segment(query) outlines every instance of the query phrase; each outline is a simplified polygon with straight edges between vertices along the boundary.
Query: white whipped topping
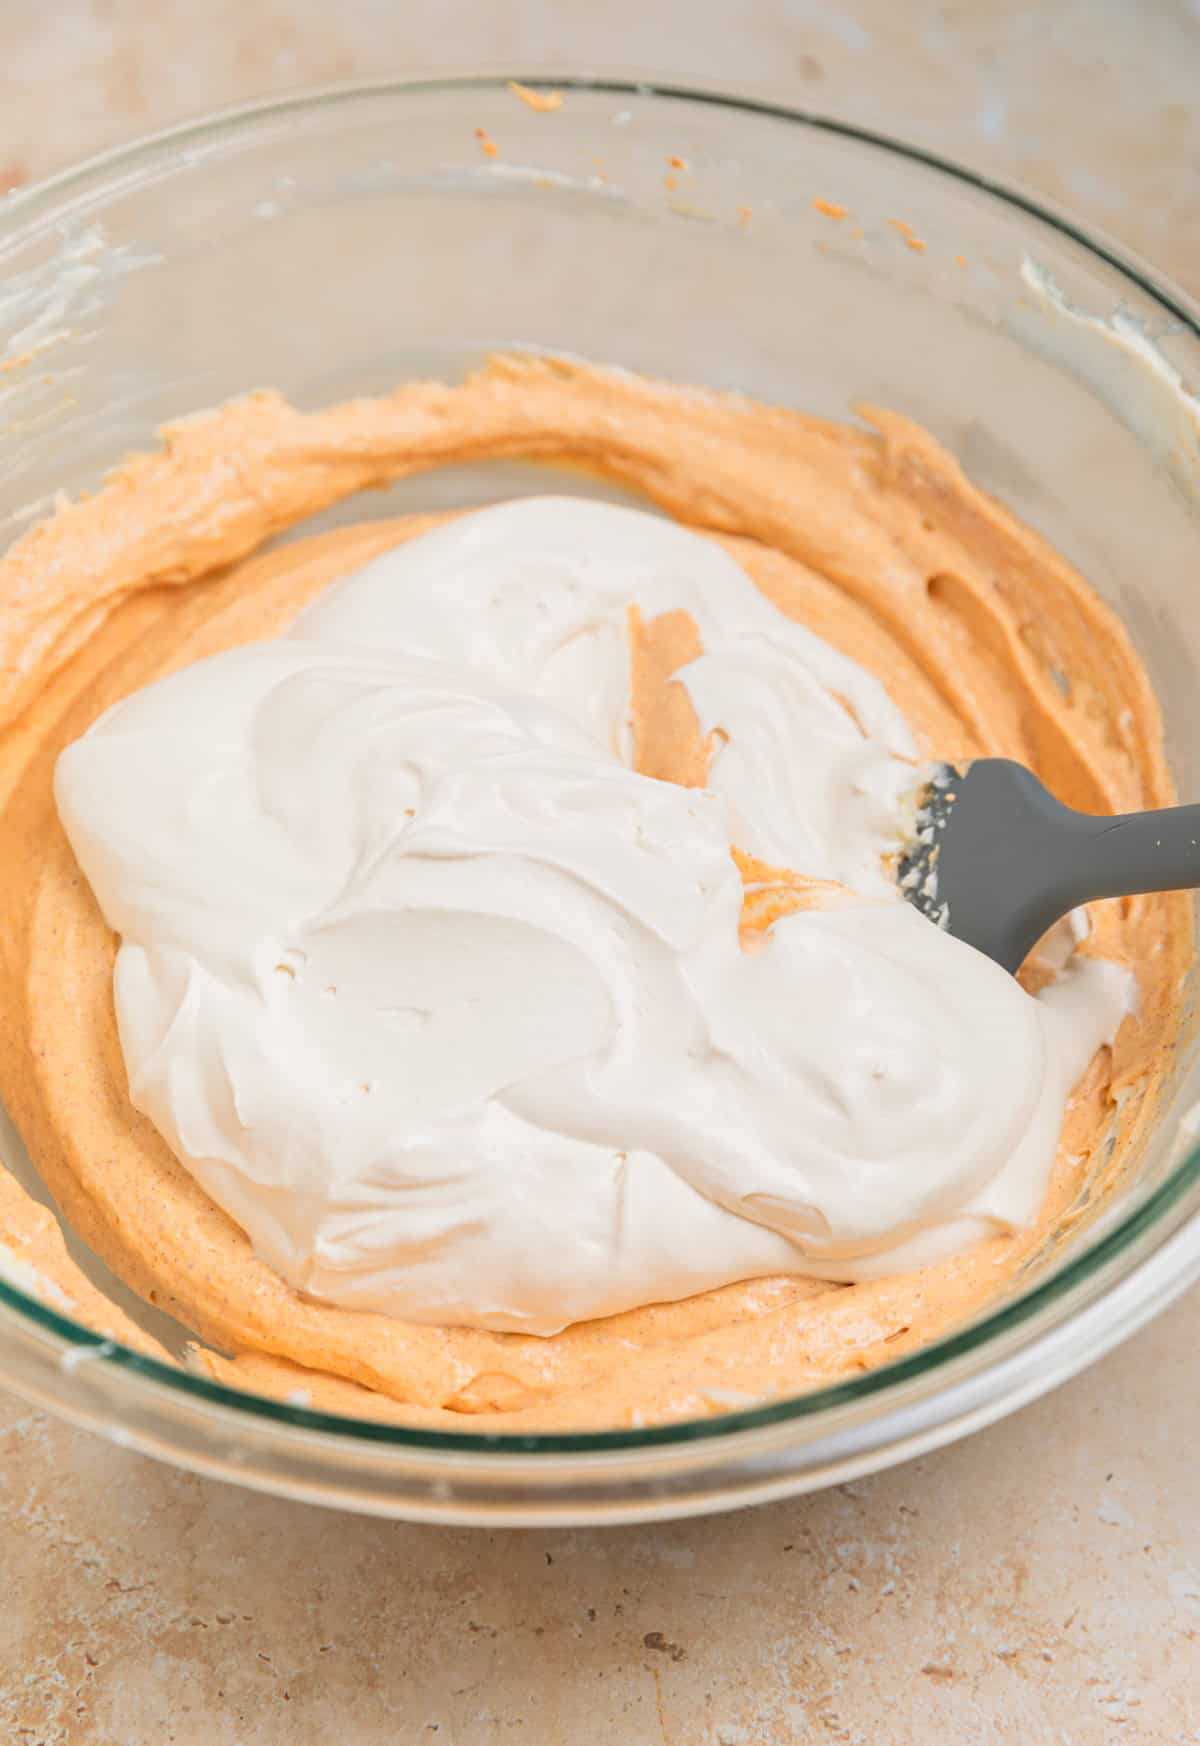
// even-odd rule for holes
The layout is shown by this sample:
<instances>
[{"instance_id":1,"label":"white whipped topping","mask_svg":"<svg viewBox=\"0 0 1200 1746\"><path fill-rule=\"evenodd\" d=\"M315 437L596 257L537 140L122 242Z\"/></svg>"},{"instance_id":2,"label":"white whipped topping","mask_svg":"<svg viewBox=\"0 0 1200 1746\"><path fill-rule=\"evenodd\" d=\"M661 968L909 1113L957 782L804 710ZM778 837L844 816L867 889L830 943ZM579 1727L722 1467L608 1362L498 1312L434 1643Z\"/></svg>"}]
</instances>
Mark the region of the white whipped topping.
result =
<instances>
[{"instance_id":1,"label":"white whipped topping","mask_svg":"<svg viewBox=\"0 0 1200 1746\"><path fill-rule=\"evenodd\" d=\"M519 501L466 517L384 555L328 592L284 637L197 663L120 703L60 757L55 783L60 816L108 923L121 935L114 994L132 1100L282 1277L316 1298L418 1320L550 1333L571 1322L778 1271L854 1280L916 1264L1037 1214L1070 1087L1128 1009L1132 980L1116 966L1078 959L1035 1001L993 963L928 924L894 893L880 859L896 843L915 750L908 728L876 679L776 611L721 548L653 515L591 502L554 498ZM628 605L645 616L682 608L697 622L705 653L680 673L704 728L722 730L708 790L685 790L630 771ZM783 917L749 953L738 942L742 888L729 845L862 892L863 903Z\"/></svg>"}]
</instances>

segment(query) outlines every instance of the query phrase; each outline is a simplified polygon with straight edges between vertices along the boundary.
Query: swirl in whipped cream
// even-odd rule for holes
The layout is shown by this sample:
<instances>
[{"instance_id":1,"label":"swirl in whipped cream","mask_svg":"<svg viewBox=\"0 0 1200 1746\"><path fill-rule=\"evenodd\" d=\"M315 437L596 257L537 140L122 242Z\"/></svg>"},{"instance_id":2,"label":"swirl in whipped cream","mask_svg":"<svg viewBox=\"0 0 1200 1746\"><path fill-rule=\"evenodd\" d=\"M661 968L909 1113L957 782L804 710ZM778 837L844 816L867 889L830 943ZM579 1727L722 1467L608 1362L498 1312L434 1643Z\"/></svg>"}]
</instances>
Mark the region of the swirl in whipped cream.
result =
<instances>
[{"instance_id":1,"label":"swirl in whipped cream","mask_svg":"<svg viewBox=\"0 0 1200 1746\"><path fill-rule=\"evenodd\" d=\"M1114 964L1076 958L1036 1000L982 956L930 926L896 895L884 860L896 845L917 751L904 720L873 676L774 609L719 546L653 515L578 499L519 501L463 518L386 554L331 590L279 640L235 649L168 677L118 705L60 757L55 787L61 819L108 922L122 937L113 987L132 1100L278 1273L315 1298L412 1320L549 1334L570 1323L768 1273L852 1280L912 1267L1037 1214L1071 1086L1129 1008L1132 979ZM631 770L629 608L689 614L704 652L676 673L713 748L705 788L682 788ZM731 847L852 892L851 902L783 915L746 951L738 935L744 892Z\"/></svg>"}]
</instances>

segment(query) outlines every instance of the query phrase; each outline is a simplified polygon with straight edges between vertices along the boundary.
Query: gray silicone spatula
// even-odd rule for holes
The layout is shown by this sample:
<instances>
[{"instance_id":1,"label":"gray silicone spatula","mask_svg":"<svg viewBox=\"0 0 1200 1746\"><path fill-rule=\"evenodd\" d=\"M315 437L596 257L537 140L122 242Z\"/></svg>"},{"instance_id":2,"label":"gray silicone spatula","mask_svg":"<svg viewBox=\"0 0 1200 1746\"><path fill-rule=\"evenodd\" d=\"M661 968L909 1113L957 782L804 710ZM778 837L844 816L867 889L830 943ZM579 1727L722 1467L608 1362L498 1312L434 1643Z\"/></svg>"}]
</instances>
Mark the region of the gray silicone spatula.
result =
<instances>
[{"instance_id":1,"label":"gray silicone spatula","mask_svg":"<svg viewBox=\"0 0 1200 1746\"><path fill-rule=\"evenodd\" d=\"M901 891L922 913L956 937L974 946L1013 974L1045 931L1077 905L1094 899L1200 887L1200 805L1114 816L1079 813L1058 802L1026 767L1004 759L978 759L964 767L940 766L919 794L915 836L897 867Z\"/></svg>"}]
</instances>

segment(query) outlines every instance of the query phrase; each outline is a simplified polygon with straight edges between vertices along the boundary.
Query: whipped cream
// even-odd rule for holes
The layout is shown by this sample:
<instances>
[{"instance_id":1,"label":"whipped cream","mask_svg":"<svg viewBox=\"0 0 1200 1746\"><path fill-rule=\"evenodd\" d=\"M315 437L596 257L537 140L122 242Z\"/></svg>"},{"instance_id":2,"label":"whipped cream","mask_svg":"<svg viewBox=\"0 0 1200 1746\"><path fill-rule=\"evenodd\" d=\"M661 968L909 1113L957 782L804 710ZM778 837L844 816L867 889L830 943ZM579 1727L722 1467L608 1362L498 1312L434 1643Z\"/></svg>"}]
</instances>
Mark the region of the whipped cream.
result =
<instances>
[{"instance_id":1,"label":"whipped cream","mask_svg":"<svg viewBox=\"0 0 1200 1746\"><path fill-rule=\"evenodd\" d=\"M62 754L55 774L58 812L108 923L121 935L113 991L132 1100L274 1269L313 1298L414 1320L551 1334L568 1323L775 1272L855 1280L924 1263L986 1233L1028 1223L1042 1200L1069 1089L1130 1007L1132 979L1115 965L1075 958L1036 1000L982 955L932 927L897 896L882 858L898 844L917 751L906 723L873 676L774 609L721 547L653 515L580 499L521 500L463 518L385 554L323 595L283 637L201 661L123 701ZM629 605L647 618L681 608L695 620L705 652L677 674L715 746L707 789L678 788L630 770ZM784 916L746 952L738 933L743 890L730 847L851 888L857 902Z\"/></svg>"}]
</instances>

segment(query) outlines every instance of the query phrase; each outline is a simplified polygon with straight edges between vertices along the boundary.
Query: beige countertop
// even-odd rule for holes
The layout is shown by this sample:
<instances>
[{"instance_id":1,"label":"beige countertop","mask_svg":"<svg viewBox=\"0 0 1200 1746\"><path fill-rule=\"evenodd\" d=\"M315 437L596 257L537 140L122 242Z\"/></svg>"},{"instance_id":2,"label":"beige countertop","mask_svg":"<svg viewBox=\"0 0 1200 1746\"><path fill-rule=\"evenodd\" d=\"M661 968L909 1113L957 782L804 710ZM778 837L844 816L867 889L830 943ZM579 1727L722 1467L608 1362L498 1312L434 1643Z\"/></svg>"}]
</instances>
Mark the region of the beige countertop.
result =
<instances>
[{"instance_id":1,"label":"beige countertop","mask_svg":"<svg viewBox=\"0 0 1200 1746\"><path fill-rule=\"evenodd\" d=\"M859 1746L1193 1746L1200 1741L1200 1394L1195 1385L1200 1298L1196 1293L1090 1372L995 1428L921 1461L825 1493L712 1519L648 1528L492 1533L375 1522L268 1499L166 1469L0 1398L0 1669L0 1741L13 1746L410 1746L751 1746L819 1742Z\"/></svg>"},{"instance_id":2,"label":"beige countertop","mask_svg":"<svg viewBox=\"0 0 1200 1746\"><path fill-rule=\"evenodd\" d=\"M1022 1746L1196 1746L1200 1741L1200 1294L1194 1293L1086 1375L969 1442L865 1482L723 1518L648 1529L493 1534L372 1522L267 1499L164 1469L0 1396L0 1743L8 1746L491 1746L758 1746L815 1741L901 1746L1013 1741ZM0 23L0 188L180 115L284 86L357 74L494 64L655 67L682 79L715 77L898 134L1042 191L1200 291L1200 0L1069 0L1030 9L997 0L748 0L738 9L706 1L584 0L207 0L7 0Z\"/></svg>"}]
</instances>

